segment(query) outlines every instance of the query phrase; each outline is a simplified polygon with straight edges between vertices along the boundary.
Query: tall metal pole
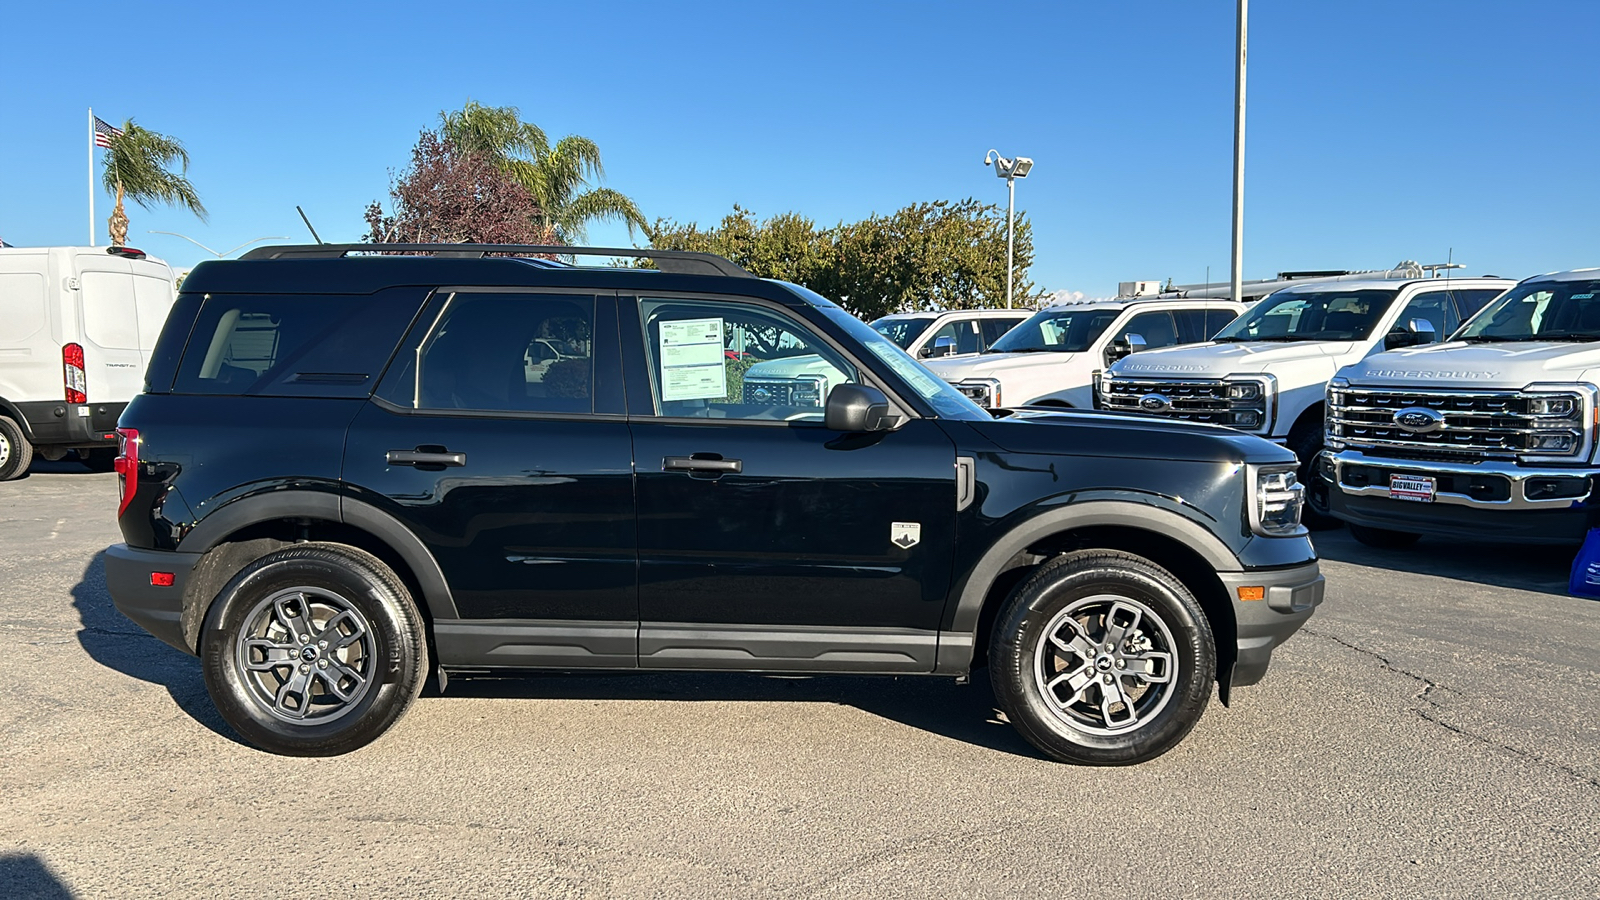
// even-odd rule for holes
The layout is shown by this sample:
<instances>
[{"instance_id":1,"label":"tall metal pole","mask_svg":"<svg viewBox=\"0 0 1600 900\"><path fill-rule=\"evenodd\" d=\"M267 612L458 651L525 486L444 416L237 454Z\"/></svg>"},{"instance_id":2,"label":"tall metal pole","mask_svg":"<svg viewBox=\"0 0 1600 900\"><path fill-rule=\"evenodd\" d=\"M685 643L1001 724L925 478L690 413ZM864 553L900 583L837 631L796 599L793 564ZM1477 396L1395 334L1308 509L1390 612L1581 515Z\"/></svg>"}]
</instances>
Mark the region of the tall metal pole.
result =
<instances>
[{"instance_id":1,"label":"tall metal pole","mask_svg":"<svg viewBox=\"0 0 1600 900\"><path fill-rule=\"evenodd\" d=\"M1013 308L1013 283L1014 267L1013 263L1014 245L1014 211L1015 181L1014 177L1007 177L1008 187L1008 234L1007 257L1007 309Z\"/></svg>"},{"instance_id":2,"label":"tall metal pole","mask_svg":"<svg viewBox=\"0 0 1600 900\"><path fill-rule=\"evenodd\" d=\"M1231 296L1236 303L1242 300L1243 217L1243 199L1246 97L1247 23L1248 0L1237 0L1236 87L1234 149L1232 233Z\"/></svg>"},{"instance_id":3,"label":"tall metal pole","mask_svg":"<svg viewBox=\"0 0 1600 900\"><path fill-rule=\"evenodd\" d=\"M94 118L91 107L88 111L88 185L89 243L90 248L95 246L95 224L94 201L95 189L94 180L94 157L95 151L94 126Z\"/></svg>"}]
</instances>

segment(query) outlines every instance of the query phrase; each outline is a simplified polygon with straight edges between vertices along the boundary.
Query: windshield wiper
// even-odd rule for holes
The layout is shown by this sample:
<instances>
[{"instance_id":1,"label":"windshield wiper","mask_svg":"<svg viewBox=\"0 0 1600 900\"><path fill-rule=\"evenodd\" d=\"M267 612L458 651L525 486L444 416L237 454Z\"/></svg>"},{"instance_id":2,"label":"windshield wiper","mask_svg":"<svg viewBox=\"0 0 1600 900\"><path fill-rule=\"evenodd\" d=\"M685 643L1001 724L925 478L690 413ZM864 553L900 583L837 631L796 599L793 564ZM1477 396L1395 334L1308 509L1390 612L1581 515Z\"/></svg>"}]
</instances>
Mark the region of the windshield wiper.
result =
<instances>
[{"instance_id":1,"label":"windshield wiper","mask_svg":"<svg viewBox=\"0 0 1600 900\"><path fill-rule=\"evenodd\" d=\"M1468 343L1502 343L1559 341L1565 339L1570 340L1575 338L1571 335L1561 336L1535 335L1500 336L1479 334L1481 335L1465 336L1456 339ZM1600 340L1600 337L1581 336L1581 340Z\"/></svg>"},{"instance_id":2,"label":"windshield wiper","mask_svg":"<svg viewBox=\"0 0 1600 900\"><path fill-rule=\"evenodd\" d=\"M983 353L1022 353L1045 352L1053 352L1049 348L1037 347L1025 347L1027 348L1007 349L990 348Z\"/></svg>"}]
</instances>

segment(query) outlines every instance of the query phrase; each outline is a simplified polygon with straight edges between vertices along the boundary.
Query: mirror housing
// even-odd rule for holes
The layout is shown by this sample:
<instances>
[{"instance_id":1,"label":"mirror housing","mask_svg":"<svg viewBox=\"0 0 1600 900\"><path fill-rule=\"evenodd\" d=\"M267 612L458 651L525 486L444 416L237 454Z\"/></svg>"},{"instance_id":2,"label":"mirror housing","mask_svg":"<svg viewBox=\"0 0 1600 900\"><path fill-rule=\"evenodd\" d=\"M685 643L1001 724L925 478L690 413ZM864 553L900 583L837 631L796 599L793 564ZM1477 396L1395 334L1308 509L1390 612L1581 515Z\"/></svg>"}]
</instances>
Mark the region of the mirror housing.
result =
<instances>
[{"instance_id":1,"label":"mirror housing","mask_svg":"<svg viewBox=\"0 0 1600 900\"><path fill-rule=\"evenodd\" d=\"M1397 328L1385 335L1384 346L1387 350L1430 344L1438 341L1438 335L1431 321L1423 318L1414 318L1409 320L1404 329Z\"/></svg>"},{"instance_id":2,"label":"mirror housing","mask_svg":"<svg viewBox=\"0 0 1600 900\"><path fill-rule=\"evenodd\" d=\"M831 430L849 433L859 433L887 431L899 421L891 415L889 400L882 392L871 386L845 383L836 386L829 392L825 409L825 427Z\"/></svg>"},{"instance_id":3,"label":"mirror housing","mask_svg":"<svg viewBox=\"0 0 1600 900\"><path fill-rule=\"evenodd\" d=\"M955 342L953 338L946 336L936 338L931 346L923 348L922 356L937 358L948 356L954 352Z\"/></svg>"},{"instance_id":4,"label":"mirror housing","mask_svg":"<svg viewBox=\"0 0 1600 900\"><path fill-rule=\"evenodd\" d=\"M1414 318L1408 321L1407 331L1416 336L1416 344L1429 344L1439 341L1437 332L1431 321L1424 318Z\"/></svg>"},{"instance_id":5,"label":"mirror housing","mask_svg":"<svg viewBox=\"0 0 1600 900\"><path fill-rule=\"evenodd\" d=\"M1108 346L1106 352L1106 361L1108 365L1124 357L1147 349L1147 343L1142 336L1136 333L1129 332L1111 342Z\"/></svg>"}]
</instances>

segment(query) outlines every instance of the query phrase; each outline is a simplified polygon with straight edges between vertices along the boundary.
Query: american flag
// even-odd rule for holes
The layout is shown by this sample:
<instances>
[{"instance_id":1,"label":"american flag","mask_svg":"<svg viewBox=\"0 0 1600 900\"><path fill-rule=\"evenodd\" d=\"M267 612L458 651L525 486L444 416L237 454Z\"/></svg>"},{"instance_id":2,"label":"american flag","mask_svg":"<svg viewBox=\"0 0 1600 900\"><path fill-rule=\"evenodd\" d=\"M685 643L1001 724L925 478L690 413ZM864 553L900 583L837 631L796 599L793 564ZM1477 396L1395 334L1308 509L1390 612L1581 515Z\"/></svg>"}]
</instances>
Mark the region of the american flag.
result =
<instances>
[{"instance_id":1,"label":"american flag","mask_svg":"<svg viewBox=\"0 0 1600 900\"><path fill-rule=\"evenodd\" d=\"M123 131L105 122L98 117L93 118L94 142L97 147L110 148L112 138L123 136Z\"/></svg>"}]
</instances>

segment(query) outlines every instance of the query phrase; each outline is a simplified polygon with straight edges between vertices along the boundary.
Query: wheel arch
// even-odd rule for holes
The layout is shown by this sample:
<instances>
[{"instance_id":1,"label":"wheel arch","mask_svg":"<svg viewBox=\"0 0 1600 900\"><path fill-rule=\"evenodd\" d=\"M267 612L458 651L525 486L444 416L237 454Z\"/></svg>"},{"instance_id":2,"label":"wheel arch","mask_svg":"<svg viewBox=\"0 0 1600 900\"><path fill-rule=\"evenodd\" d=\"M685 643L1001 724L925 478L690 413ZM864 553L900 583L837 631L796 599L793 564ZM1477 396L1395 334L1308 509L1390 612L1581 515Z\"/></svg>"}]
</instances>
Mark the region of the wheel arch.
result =
<instances>
[{"instance_id":1,"label":"wheel arch","mask_svg":"<svg viewBox=\"0 0 1600 900\"><path fill-rule=\"evenodd\" d=\"M1086 548L1123 550L1139 556L1169 571L1192 592L1210 621L1216 646L1218 680L1224 702L1228 699L1230 678L1237 651L1237 627L1231 598L1217 573L1243 570L1241 564L1225 543L1200 524L1169 510L1122 501L1089 501L1041 514L1014 528L985 553L961 587L950 622L951 636L963 639L940 642L939 671L965 672L984 662L995 617L1014 589L1042 564L1063 553Z\"/></svg>"},{"instance_id":2,"label":"wheel arch","mask_svg":"<svg viewBox=\"0 0 1600 900\"><path fill-rule=\"evenodd\" d=\"M183 637L192 650L198 648L200 628L213 601L234 575L255 560L279 548L307 541L341 543L367 551L390 567L414 596L430 630L435 620L458 618L457 608L441 570L424 544L398 520L372 505L328 492L290 490L255 495L232 501L204 518L186 534L178 549L201 554L184 592L180 622Z\"/></svg>"},{"instance_id":3,"label":"wheel arch","mask_svg":"<svg viewBox=\"0 0 1600 900\"><path fill-rule=\"evenodd\" d=\"M1310 430L1320 431L1325 417L1325 400L1318 400L1310 405L1297 416L1286 435L1286 439L1291 447Z\"/></svg>"},{"instance_id":4,"label":"wheel arch","mask_svg":"<svg viewBox=\"0 0 1600 900\"><path fill-rule=\"evenodd\" d=\"M0 397L0 415L12 419L22 431L24 437L31 442L34 439L31 424L19 408L3 397Z\"/></svg>"}]
</instances>

